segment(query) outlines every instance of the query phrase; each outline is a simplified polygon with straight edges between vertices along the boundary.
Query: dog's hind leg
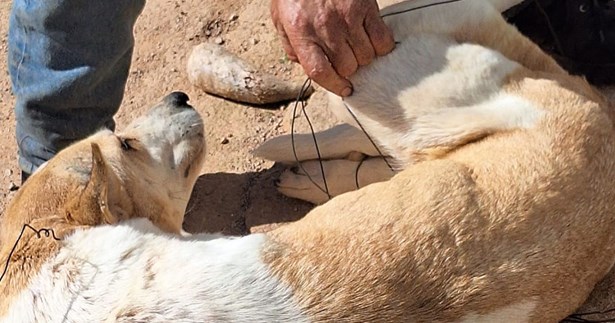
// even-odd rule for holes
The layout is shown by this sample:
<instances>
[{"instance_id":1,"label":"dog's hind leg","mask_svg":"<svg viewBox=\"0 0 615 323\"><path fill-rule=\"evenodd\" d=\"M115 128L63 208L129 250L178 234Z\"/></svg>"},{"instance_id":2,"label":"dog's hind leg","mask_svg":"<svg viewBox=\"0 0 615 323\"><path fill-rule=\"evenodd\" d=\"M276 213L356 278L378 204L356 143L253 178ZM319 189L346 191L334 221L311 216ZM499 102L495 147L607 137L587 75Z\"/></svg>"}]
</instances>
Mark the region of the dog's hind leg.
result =
<instances>
[{"instance_id":1,"label":"dog's hind leg","mask_svg":"<svg viewBox=\"0 0 615 323\"><path fill-rule=\"evenodd\" d=\"M268 160L289 164L293 164L299 161L315 160L319 158L318 151L322 159L345 159L356 152L370 156L377 156L378 153L374 146L362 131L348 124L341 124L331 128L314 134L318 147L317 151L312 134L298 134L294 135L294 143L296 158L293 152L293 138L289 135L285 135L273 138L267 141L257 148L253 153L254 155Z\"/></svg>"},{"instance_id":2,"label":"dog's hind leg","mask_svg":"<svg viewBox=\"0 0 615 323\"><path fill-rule=\"evenodd\" d=\"M440 157L446 153L470 142L478 140L495 133L504 132L512 130L533 127L543 114L531 103L521 98L503 93L488 101L472 106L443 108L417 118L411 130L401 140L406 148L406 158L412 162Z\"/></svg>"},{"instance_id":3,"label":"dog's hind leg","mask_svg":"<svg viewBox=\"0 0 615 323\"><path fill-rule=\"evenodd\" d=\"M395 174L381 157L367 157L362 160L350 160L344 159L330 160L326 160L322 162L325 177L329 194L332 197L361 188L373 183L385 181L391 178ZM311 160L303 162L299 165L285 171L280 177L276 184L280 192L287 196L311 202L315 204L321 204L328 201L329 197L326 192L319 161L315 160Z\"/></svg>"}]
</instances>

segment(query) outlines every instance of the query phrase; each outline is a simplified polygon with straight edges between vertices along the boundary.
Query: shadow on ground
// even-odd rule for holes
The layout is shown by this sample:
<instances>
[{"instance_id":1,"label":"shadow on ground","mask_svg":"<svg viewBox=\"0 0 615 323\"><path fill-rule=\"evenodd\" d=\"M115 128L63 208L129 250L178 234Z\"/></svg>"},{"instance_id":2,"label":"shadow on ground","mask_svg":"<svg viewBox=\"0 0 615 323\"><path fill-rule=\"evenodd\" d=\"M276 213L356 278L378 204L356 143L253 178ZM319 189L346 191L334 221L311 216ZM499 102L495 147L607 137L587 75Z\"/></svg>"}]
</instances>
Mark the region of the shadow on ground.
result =
<instances>
[{"instance_id":1,"label":"shadow on ground","mask_svg":"<svg viewBox=\"0 0 615 323\"><path fill-rule=\"evenodd\" d=\"M215 173L202 175L197 181L188 206L184 223L184 229L189 232L220 232L233 235L241 235L250 233L255 227L266 227L270 224L276 224L295 221L303 217L314 206L308 203L288 198L278 193L274 186L273 182L284 168L280 166L274 166L273 168L257 172L236 173ZM266 231L261 228L256 231Z\"/></svg>"}]
</instances>

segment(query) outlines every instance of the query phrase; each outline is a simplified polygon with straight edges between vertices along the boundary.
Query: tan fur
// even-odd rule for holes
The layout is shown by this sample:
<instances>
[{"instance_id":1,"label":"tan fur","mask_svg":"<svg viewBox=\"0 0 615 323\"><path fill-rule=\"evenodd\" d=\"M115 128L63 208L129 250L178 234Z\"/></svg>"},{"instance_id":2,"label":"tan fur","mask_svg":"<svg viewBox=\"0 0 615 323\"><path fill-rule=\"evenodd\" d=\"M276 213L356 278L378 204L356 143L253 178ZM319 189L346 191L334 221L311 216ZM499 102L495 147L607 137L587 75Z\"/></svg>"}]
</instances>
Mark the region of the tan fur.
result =
<instances>
[{"instance_id":1,"label":"tan fur","mask_svg":"<svg viewBox=\"0 0 615 323\"><path fill-rule=\"evenodd\" d=\"M147 150L140 146L145 135L138 126L139 119L119 135L104 130L63 150L30 178L15 196L0 224L0 258L4 264L25 223L37 229L53 229L57 237L61 239L76 229L114 223L131 218L147 217L158 227L169 232L180 233L183 220L184 209L203 160L202 134L193 140L195 156L187 156L184 164L178 165L176 170L164 169L164 165L158 165ZM36 275L42 264L57 253L62 243L44 235L39 239L31 229L26 229L10 260L7 273L0 284L0 317L6 314L9 306L14 298ZM173 176L164 183L181 202L173 202L173 195L154 189L152 179L162 180L166 176ZM162 102L152 111L163 111L179 108L171 106L169 102ZM120 138L131 140L132 150L128 151L123 150ZM181 177L174 173L182 171Z\"/></svg>"},{"instance_id":2,"label":"tan fur","mask_svg":"<svg viewBox=\"0 0 615 323\"><path fill-rule=\"evenodd\" d=\"M399 37L428 48L406 47L407 57L395 52L358 72L352 79L356 92L343 103L356 112L366 129L397 163L399 173L389 180L343 194L316 208L300 221L283 226L267 234L234 239L210 237L212 249L190 249L191 241L176 241L186 252L213 262L221 250L252 259L238 266L243 259L228 259L220 264L232 267L232 277L218 270L217 274L239 283L237 291L222 291L219 297L237 296L264 279L263 299L279 292L282 300L270 317L283 314L316 322L480 322L503 321L555 322L569 315L585 301L596 284L610 271L615 260L615 132L615 112L612 106L581 78L569 76L548 57L507 24L483 1L465 0L446 9L434 8L389 21ZM202 125L179 160L174 150L149 152L139 142L151 137L140 132L139 121L117 136L105 130L63 151L32 177L17 196L0 225L0 258L5 260L24 222L39 228L52 227L61 238L80 226L96 226L142 216L167 232L180 233L183 213L203 158ZM4 315L17 293L31 281L43 262L58 252L62 242L37 238L27 232L17 249L0 290L0 315ZM408 66L394 65L409 57L424 65L405 72L421 76L407 84L394 84L388 76ZM364 140L355 142L360 148L340 152L329 145L326 150L343 156L341 170L363 156L352 151L369 152ZM158 265L145 261L145 281L163 295L172 289L165 280L153 282L148 272ZM212 281L209 273L195 276L194 291L207 290ZM133 307L124 307L118 318L141 314ZM134 140L135 150L125 151L120 139ZM158 133L169 134L166 124L157 124ZM167 100L154 113L169 112ZM429 3L425 0L414 0L400 6ZM166 168L164 162L173 159L179 164ZM226 311L235 303L211 309ZM130 269L131 264L121 263L115 268ZM130 248L118 260L131 257ZM137 304L141 299L126 299L128 304ZM150 125L161 118L140 121ZM387 176L383 171L369 181ZM167 140L162 134L155 142Z\"/></svg>"},{"instance_id":3,"label":"tan fur","mask_svg":"<svg viewBox=\"0 0 615 323\"><path fill-rule=\"evenodd\" d=\"M615 113L612 106L583 79L568 75L554 61L497 15L490 15L463 24L449 35L454 42L468 42L496 50L521 65L506 76L493 93L521 99L541 112L535 123L527 126L479 128L461 137L448 137L448 143L425 147L407 146L400 139L402 134L415 132L421 123L401 123L399 107L384 102L379 106L366 105L370 83L356 89L357 98L348 100L368 131L394 156L424 156L418 159L409 158L402 171L390 180L341 195L318 207L300 221L276 229L269 236L278 243L266 252L266 259L281 278L292 286L296 299L315 321L332 322L384 321L389 322L445 322L491 318L525 309L529 322L558 322L582 304L594 287L609 271L615 258L615 190L612 184L615 180ZM465 84L419 82L412 96L400 96L400 105L407 115L415 106L426 110L450 107L452 100L473 100L460 91L457 97L450 95ZM442 26L446 27L444 9L433 9ZM438 32L419 28L407 34ZM473 9L459 4L456 12ZM404 19L411 22L415 17L410 14ZM382 70L392 70L383 63Z\"/></svg>"}]
</instances>

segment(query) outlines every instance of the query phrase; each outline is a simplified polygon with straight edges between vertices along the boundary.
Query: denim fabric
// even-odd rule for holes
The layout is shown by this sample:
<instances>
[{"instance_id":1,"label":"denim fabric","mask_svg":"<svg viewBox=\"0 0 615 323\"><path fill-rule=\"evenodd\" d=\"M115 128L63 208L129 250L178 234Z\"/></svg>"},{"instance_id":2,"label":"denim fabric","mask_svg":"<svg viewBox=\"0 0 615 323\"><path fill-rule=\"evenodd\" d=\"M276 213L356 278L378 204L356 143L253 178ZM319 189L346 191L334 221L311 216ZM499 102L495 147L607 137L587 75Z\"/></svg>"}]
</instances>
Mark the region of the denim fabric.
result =
<instances>
[{"instance_id":1,"label":"denim fabric","mask_svg":"<svg viewBox=\"0 0 615 323\"><path fill-rule=\"evenodd\" d=\"M19 150L19 163L22 170L30 173L60 150L75 141L84 138L103 127L113 129L115 125L113 118L121 103L129 70L134 43L133 32L134 24L144 5L146 0L14 0L10 16L8 65L16 101L15 111L17 122L16 131Z\"/></svg>"}]
</instances>

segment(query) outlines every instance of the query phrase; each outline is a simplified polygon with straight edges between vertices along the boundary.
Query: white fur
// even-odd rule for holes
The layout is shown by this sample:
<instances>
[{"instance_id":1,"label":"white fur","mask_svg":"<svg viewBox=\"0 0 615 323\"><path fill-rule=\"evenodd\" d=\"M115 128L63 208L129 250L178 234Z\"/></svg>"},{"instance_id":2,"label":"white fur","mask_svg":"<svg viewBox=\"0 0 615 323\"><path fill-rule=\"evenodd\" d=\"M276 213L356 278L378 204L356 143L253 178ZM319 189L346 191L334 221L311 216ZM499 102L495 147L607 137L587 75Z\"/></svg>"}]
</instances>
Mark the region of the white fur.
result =
<instances>
[{"instance_id":1,"label":"white fur","mask_svg":"<svg viewBox=\"0 0 615 323\"><path fill-rule=\"evenodd\" d=\"M530 103L502 93L502 85L507 77L521 66L494 50L473 44L460 44L445 36L430 34L407 35L392 53L359 70L351 79L355 87L355 94L345 100L347 107L354 112L372 137L377 138L387 154L392 155L404 165L410 162L406 150L417 150L438 146L456 146L468 139L479 138L492 133L532 125L540 114ZM337 115L350 123L354 123L343 105L331 105ZM383 80L379 84L372 80ZM392 152L402 152L397 156Z\"/></svg>"},{"instance_id":2,"label":"white fur","mask_svg":"<svg viewBox=\"0 0 615 323\"><path fill-rule=\"evenodd\" d=\"M260 233L240 238L223 238L216 235L197 235L187 238L163 233L146 220L141 219L127 222L117 226L103 226L77 232L63 241L63 247L58 255L43 265L38 275L16 300L3 322L148 322L268 322L277 321L300 322L305 321L292 299L290 289L272 276L260 258L261 251L266 242L266 237Z\"/></svg>"},{"instance_id":3,"label":"white fur","mask_svg":"<svg viewBox=\"0 0 615 323\"><path fill-rule=\"evenodd\" d=\"M478 23L478 17L492 17L501 13L497 10L511 6L516 0L464 0L456 2L431 5L441 1L425 0L413 0L403 2L383 9L380 14L384 16L385 22L394 30L396 40L404 40L408 35L420 33L445 34L450 34L456 31L463 25L470 23ZM402 12L404 14L395 14ZM429 5L433 6L425 7ZM417 8L421 9L413 10Z\"/></svg>"},{"instance_id":4,"label":"white fur","mask_svg":"<svg viewBox=\"0 0 615 323\"><path fill-rule=\"evenodd\" d=\"M516 323L529 322L533 311L536 307L536 300L532 300L514 304L486 314L470 314L465 316L459 323L492 323L499 322Z\"/></svg>"},{"instance_id":5,"label":"white fur","mask_svg":"<svg viewBox=\"0 0 615 323\"><path fill-rule=\"evenodd\" d=\"M522 0L489 0L489 1L498 11L503 12L524 1Z\"/></svg>"},{"instance_id":6,"label":"white fur","mask_svg":"<svg viewBox=\"0 0 615 323\"><path fill-rule=\"evenodd\" d=\"M434 113L421 116L416 119L414 128L402 139L406 146L421 148L454 145L458 140L475 136L480 137L505 130L533 127L543 114L541 110L530 102L517 96L506 94L501 94L483 103L467 107L455 107L439 109Z\"/></svg>"},{"instance_id":7,"label":"white fur","mask_svg":"<svg viewBox=\"0 0 615 323\"><path fill-rule=\"evenodd\" d=\"M311 134L294 134L294 143L295 151L287 147L293 147L293 139L290 135L286 135L272 138L260 146L253 152L255 156L267 159L275 158L276 161L288 164L296 163L297 160L314 160L319 158L330 159L345 158L353 152L358 152L370 156L378 156L378 153L364 133L357 127L346 124L340 124L324 131L317 132L313 135ZM314 135L319 146L317 151L314 146Z\"/></svg>"}]
</instances>

